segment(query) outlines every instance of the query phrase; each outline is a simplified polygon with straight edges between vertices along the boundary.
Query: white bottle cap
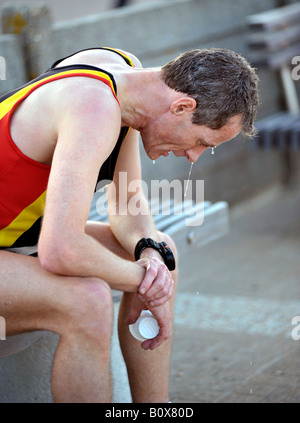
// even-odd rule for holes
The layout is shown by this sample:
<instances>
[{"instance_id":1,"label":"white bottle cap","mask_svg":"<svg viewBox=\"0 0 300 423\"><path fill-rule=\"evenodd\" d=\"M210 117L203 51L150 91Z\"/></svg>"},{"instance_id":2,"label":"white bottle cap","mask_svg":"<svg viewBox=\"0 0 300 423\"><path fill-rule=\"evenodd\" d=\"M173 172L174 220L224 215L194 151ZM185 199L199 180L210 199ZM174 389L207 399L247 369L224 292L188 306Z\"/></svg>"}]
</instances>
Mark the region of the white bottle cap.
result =
<instances>
[{"instance_id":1,"label":"white bottle cap","mask_svg":"<svg viewBox=\"0 0 300 423\"><path fill-rule=\"evenodd\" d=\"M159 327L157 322L155 318L150 316L151 317L146 317L140 321L139 326L139 331L142 337L146 339L152 339L158 335L159 331Z\"/></svg>"},{"instance_id":2,"label":"white bottle cap","mask_svg":"<svg viewBox=\"0 0 300 423\"><path fill-rule=\"evenodd\" d=\"M129 329L132 335L137 339L141 341L144 341L156 337L159 332L159 326L156 319L155 318L149 310L143 310L140 316L134 324L130 325L129 324Z\"/></svg>"}]
</instances>

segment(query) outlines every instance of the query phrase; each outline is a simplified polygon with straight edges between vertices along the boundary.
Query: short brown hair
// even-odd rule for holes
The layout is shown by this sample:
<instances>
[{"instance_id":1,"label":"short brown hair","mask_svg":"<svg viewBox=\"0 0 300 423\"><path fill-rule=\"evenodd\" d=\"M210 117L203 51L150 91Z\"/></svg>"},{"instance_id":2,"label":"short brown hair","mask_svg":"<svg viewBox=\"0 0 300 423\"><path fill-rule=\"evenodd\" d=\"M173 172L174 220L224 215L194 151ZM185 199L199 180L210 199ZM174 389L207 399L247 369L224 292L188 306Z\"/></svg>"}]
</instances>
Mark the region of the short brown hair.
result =
<instances>
[{"instance_id":1,"label":"short brown hair","mask_svg":"<svg viewBox=\"0 0 300 423\"><path fill-rule=\"evenodd\" d=\"M242 130L246 136L252 136L255 134L254 121L256 115L258 104L258 78L254 70L247 61L247 60L237 53L227 49L214 48L193 50L182 54L162 67L162 77L165 83L171 88L177 91L187 94L196 100L197 106L193 116L193 123L201 125L205 125L213 129L218 129L225 125L231 117L238 115L242 115Z\"/></svg>"}]
</instances>

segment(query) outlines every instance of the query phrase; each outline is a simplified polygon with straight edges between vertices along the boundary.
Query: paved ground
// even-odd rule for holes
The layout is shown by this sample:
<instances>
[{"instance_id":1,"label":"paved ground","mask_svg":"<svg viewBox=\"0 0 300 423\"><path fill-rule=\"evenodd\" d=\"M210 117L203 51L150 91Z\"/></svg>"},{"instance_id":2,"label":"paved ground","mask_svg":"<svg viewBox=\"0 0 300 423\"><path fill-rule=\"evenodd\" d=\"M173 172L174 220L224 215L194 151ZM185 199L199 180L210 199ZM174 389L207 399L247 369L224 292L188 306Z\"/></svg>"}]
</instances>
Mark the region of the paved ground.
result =
<instances>
[{"instance_id":1,"label":"paved ground","mask_svg":"<svg viewBox=\"0 0 300 423\"><path fill-rule=\"evenodd\" d=\"M181 265L181 278L177 296L177 311L171 381L171 398L173 402L208 403L285 403L300 402L300 341L292 340L292 331L300 336L300 323L292 325L292 318L300 315L300 263L300 191L279 192L276 188L260 200L234 211L229 235L200 250L198 260L198 272L191 272L196 257L187 258Z\"/></svg>"}]
</instances>

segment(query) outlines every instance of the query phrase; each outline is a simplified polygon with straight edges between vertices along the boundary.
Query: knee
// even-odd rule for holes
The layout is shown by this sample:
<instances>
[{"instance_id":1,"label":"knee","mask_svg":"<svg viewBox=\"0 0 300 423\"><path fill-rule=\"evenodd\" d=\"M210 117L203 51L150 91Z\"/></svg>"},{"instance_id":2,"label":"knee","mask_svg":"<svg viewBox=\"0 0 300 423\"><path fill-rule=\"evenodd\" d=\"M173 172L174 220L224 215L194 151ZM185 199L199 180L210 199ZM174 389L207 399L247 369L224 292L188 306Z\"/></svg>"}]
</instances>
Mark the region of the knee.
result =
<instances>
[{"instance_id":1,"label":"knee","mask_svg":"<svg viewBox=\"0 0 300 423\"><path fill-rule=\"evenodd\" d=\"M163 241L167 243L169 245L173 252L173 254L177 256L177 251L175 243L171 236L163 232L159 232L160 239L161 243Z\"/></svg>"},{"instance_id":2,"label":"knee","mask_svg":"<svg viewBox=\"0 0 300 423\"><path fill-rule=\"evenodd\" d=\"M71 326L73 333L84 335L95 338L99 338L102 340L110 339L112 330L113 318L113 305L112 294L108 284L101 280L96 278L85 278L74 284L72 291L68 299L68 321Z\"/></svg>"},{"instance_id":3,"label":"knee","mask_svg":"<svg viewBox=\"0 0 300 423\"><path fill-rule=\"evenodd\" d=\"M96 317L100 317L107 314L110 315L112 311L113 304L112 293L110 288L108 284L102 280L97 278L87 278L87 280L84 280L81 284L78 294L81 300L81 304L84 313L92 314Z\"/></svg>"}]
</instances>

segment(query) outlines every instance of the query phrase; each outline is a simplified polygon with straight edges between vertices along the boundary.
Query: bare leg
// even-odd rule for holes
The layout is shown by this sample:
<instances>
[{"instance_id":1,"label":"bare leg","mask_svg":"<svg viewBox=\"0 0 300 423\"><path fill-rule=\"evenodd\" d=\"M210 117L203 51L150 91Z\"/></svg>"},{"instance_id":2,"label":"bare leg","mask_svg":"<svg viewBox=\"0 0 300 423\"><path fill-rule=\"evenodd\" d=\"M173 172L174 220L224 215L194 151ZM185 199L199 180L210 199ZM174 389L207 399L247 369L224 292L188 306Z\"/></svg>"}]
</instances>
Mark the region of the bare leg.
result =
<instances>
[{"instance_id":1,"label":"bare leg","mask_svg":"<svg viewBox=\"0 0 300 423\"><path fill-rule=\"evenodd\" d=\"M172 338L166 341L158 348L154 350L145 350L141 348L141 343L132 337L125 321L131 308L132 301L135 294L128 293L124 293L121 302L119 311L118 328L120 344L127 368L131 391L133 402L147 402L149 403L168 402L169 398L169 371L172 343ZM105 239L109 248L118 254L128 259L132 259L122 248L115 239L108 226L105 227ZM103 234L103 229L94 223L90 223L87 232L98 240ZM162 233L161 238L169 244L176 254L176 249L171 240ZM175 284L177 279L177 270L173 272L173 277ZM173 299L169 302L173 313Z\"/></svg>"},{"instance_id":2,"label":"bare leg","mask_svg":"<svg viewBox=\"0 0 300 423\"><path fill-rule=\"evenodd\" d=\"M52 378L52 387L54 402L111 402L111 389L109 358L112 321L112 302L110 289L105 282L95 278L87 278L65 277L54 275L43 270L40 265L38 259L0 251L0 266L1 270L0 291L0 315L6 319L7 336L33 330L48 330L60 334L60 341L54 360Z\"/></svg>"},{"instance_id":3,"label":"bare leg","mask_svg":"<svg viewBox=\"0 0 300 423\"><path fill-rule=\"evenodd\" d=\"M127 368L131 391L133 402L140 403L159 403L168 402L169 398L169 369L171 356L172 338L165 341L161 346L154 350L144 350L141 346L141 342L135 339L128 330L128 326L125 322L129 312L134 294L124 293L122 299L119 312L118 327L120 343Z\"/></svg>"}]
</instances>

